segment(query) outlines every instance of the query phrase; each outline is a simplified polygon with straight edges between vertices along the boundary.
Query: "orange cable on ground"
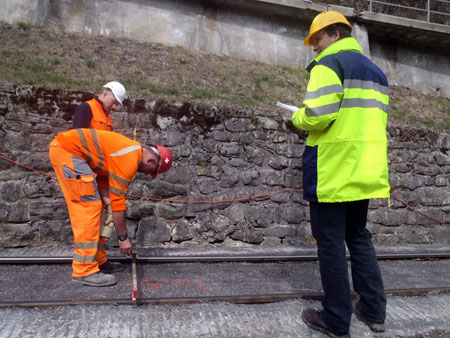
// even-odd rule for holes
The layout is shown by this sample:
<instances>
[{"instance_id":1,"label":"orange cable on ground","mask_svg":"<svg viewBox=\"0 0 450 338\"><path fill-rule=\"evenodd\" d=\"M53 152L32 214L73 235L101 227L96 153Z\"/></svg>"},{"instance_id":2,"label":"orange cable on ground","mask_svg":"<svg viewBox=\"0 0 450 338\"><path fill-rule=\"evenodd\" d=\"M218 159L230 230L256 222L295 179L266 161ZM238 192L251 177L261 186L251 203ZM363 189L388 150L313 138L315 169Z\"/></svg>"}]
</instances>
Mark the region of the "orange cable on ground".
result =
<instances>
[{"instance_id":1,"label":"orange cable on ground","mask_svg":"<svg viewBox=\"0 0 450 338\"><path fill-rule=\"evenodd\" d=\"M128 194L127 196L144 199L160 201L180 203L203 203L216 204L221 203L242 201L247 200L274 195L279 193L298 188L302 188L302 184L287 188L273 192L247 197L232 199L216 201L203 201L181 200L177 200L158 198L141 196L137 195ZM420 211L394 195L391 193L392 198L400 202L412 210L434 221L443 225L450 226L450 224L444 221L441 221L427 214ZM56 178L56 176L44 172L30 167L13 160L7 158L1 155L0 154L0 158L18 165L30 170L35 171L52 178Z\"/></svg>"}]
</instances>

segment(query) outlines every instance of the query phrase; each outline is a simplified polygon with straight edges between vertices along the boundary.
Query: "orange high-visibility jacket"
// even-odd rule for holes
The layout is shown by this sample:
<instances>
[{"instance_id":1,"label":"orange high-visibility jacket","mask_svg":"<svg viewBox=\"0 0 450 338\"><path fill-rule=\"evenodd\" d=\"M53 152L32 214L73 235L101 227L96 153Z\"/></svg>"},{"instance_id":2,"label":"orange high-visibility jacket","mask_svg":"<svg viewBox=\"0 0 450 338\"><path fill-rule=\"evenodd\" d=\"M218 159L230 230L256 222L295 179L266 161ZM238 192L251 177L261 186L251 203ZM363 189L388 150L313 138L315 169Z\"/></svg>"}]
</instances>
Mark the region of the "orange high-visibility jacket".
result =
<instances>
[{"instance_id":1,"label":"orange high-visibility jacket","mask_svg":"<svg viewBox=\"0 0 450 338\"><path fill-rule=\"evenodd\" d=\"M142 145L138 142L132 140L118 133L107 131L91 129L73 129L68 131L60 133L56 138L64 149L74 156L84 159L95 173L101 177L106 177L109 183L109 195L111 202L111 207L113 211L121 211L126 210L126 204L125 202L128 186L136 173L138 169L138 165L142 160Z\"/></svg>"},{"instance_id":2,"label":"orange high-visibility jacket","mask_svg":"<svg viewBox=\"0 0 450 338\"><path fill-rule=\"evenodd\" d=\"M85 102L91 107L92 116L89 127L94 129L101 130L112 131L113 127L112 119L111 114L107 115L103 108L102 103L96 98L91 99ZM104 190L108 189L108 182L107 177L99 177L97 180L99 190Z\"/></svg>"},{"instance_id":3,"label":"orange high-visibility jacket","mask_svg":"<svg viewBox=\"0 0 450 338\"><path fill-rule=\"evenodd\" d=\"M102 104L95 98L85 102L90 106L93 115L91 121L91 123L89 127L94 129L101 130L112 131L112 130L114 126L112 122L112 119L111 114L106 115L106 114L103 109Z\"/></svg>"}]
</instances>

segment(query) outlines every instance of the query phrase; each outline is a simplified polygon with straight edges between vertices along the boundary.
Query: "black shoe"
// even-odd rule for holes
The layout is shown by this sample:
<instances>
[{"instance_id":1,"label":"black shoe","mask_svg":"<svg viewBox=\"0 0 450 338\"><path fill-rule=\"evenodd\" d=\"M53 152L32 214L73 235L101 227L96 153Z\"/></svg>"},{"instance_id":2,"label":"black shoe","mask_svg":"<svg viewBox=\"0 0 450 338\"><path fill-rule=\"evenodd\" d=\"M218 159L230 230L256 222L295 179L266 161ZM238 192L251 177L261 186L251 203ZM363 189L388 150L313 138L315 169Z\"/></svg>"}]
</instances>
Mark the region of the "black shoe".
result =
<instances>
[{"instance_id":1,"label":"black shoe","mask_svg":"<svg viewBox=\"0 0 450 338\"><path fill-rule=\"evenodd\" d=\"M305 323L312 328L321 332L331 337L336 338L338 337L343 338L349 338L351 337L349 333L340 333L332 329L327 327L320 317L320 311L315 310L310 308L308 308L302 311L302 318Z\"/></svg>"},{"instance_id":2,"label":"black shoe","mask_svg":"<svg viewBox=\"0 0 450 338\"><path fill-rule=\"evenodd\" d=\"M123 267L121 263L117 262L112 262L106 261L106 262L99 266L100 271L108 273L118 272L123 270Z\"/></svg>"},{"instance_id":3,"label":"black shoe","mask_svg":"<svg viewBox=\"0 0 450 338\"><path fill-rule=\"evenodd\" d=\"M379 323L369 320L366 316L362 314L359 308L359 301L355 304L354 313L356 315L357 319L364 323L374 332L385 332L385 327L384 323Z\"/></svg>"}]
</instances>

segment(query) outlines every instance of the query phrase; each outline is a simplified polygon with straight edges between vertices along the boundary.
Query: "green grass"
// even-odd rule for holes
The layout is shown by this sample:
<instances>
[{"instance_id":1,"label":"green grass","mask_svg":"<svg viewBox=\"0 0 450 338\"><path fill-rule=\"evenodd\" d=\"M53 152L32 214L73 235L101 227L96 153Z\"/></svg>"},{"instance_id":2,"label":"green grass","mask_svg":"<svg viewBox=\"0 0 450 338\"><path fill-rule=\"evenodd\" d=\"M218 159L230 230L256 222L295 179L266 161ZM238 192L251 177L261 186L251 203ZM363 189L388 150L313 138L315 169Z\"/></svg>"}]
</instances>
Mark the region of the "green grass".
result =
<instances>
[{"instance_id":1,"label":"green grass","mask_svg":"<svg viewBox=\"0 0 450 338\"><path fill-rule=\"evenodd\" d=\"M17 22L16 25L19 29L26 30L30 30L35 27L35 26L29 23L23 22Z\"/></svg>"},{"instance_id":2,"label":"green grass","mask_svg":"<svg viewBox=\"0 0 450 338\"><path fill-rule=\"evenodd\" d=\"M446 114L450 114L450 105L444 106L446 105L443 105L440 110L442 113Z\"/></svg>"},{"instance_id":3,"label":"green grass","mask_svg":"<svg viewBox=\"0 0 450 338\"><path fill-rule=\"evenodd\" d=\"M225 95L223 96L227 96L232 93L232 90L230 88L226 87L222 87L221 89L220 87L220 94Z\"/></svg>"},{"instance_id":4,"label":"green grass","mask_svg":"<svg viewBox=\"0 0 450 338\"><path fill-rule=\"evenodd\" d=\"M407 119L407 114L404 110L394 105L389 108L389 114L390 118L396 119L402 121L406 121Z\"/></svg>"},{"instance_id":5,"label":"green grass","mask_svg":"<svg viewBox=\"0 0 450 338\"><path fill-rule=\"evenodd\" d=\"M421 121L429 128L433 128L435 125L435 124L434 120L424 119L426 120Z\"/></svg>"},{"instance_id":6,"label":"green grass","mask_svg":"<svg viewBox=\"0 0 450 338\"><path fill-rule=\"evenodd\" d=\"M253 99L257 102L259 101L260 102L264 100L264 98L261 94L257 93L253 93L252 95L252 99Z\"/></svg>"},{"instance_id":7,"label":"green grass","mask_svg":"<svg viewBox=\"0 0 450 338\"><path fill-rule=\"evenodd\" d=\"M450 130L450 117L446 118L445 118L442 124L441 128L445 130Z\"/></svg>"},{"instance_id":8,"label":"green grass","mask_svg":"<svg viewBox=\"0 0 450 338\"><path fill-rule=\"evenodd\" d=\"M47 73L49 69L48 68L41 60L35 60L33 61L27 65L28 71L29 72L38 73L36 74L43 73Z\"/></svg>"},{"instance_id":9,"label":"green grass","mask_svg":"<svg viewBox=\"0 0 450 338\"><path fill-rule=\"evenodd\" d=\"M61 60L58 58L53 58L49 60L49 64L53 66L57 66L61 64Z\"/></svg>"},{"instance_id":10,"label":"green grass","mask_svg":"<svg viewBox=\"0 0 450 338\"><path fill-rule=\"evenodd\" d=\"M66 75L62 72L56 71L55 67L59 66L62 62L57 58L53 58L46 61L40 59L32 56L26 56L18 54L13 58L0 58L0 74L1 78L19 84L28 84L45 86L45 87L70 89L77 88L80 90L95 91L106 79L79 79Z\"/></svg>"},{"instance_id":11,"label":"green grass","mask_svg":"<svg viewBox=\"0 0 450 338\"><path fill-rule=\"evenodd\" d=\"M96 64L95 61L90 58L88 58L85 62L86 66L89 68L96 68Z\"/></svg>"},{"instance_id":12,"label":"green grass","mask_svg":"<svg viewBox=\"0 0 450 338\"><path fill-rule=\"evenodd\" d=\"M272 75L267 73L255 74L250 74L250 75L255 84L256 88L261 90L263 89L263 85L265 84L270 88L274 88L274 87L279 85L278 81L276 81L275 77Z\"/></svg>"},{"instance_id":13,"label":"green grass","mask_svg":"<svg viewBox=\"0 0 450 338\"><path fill-rule=\"evenodd\" d=\"M250 108L256 106L258 102L258 100L257 100L251 96L249 96L245 93L235 93L231 94L231 100L240 106L242 106L244 108Z\"/></svg>"},{"instance_id":14,"label":"green grass","mask_svg":"<svg viewBox=\"0 0 450 338\"><path fill-rule=\"evenodd\" d=\"M180 96L180 92L177 88L167 87L163 87L160 92L162 94L173 96L177 96L176 97Z\"/></svg>"},{"instance_id":15,"label":"green grass","mask_svg":"<svg viewBox=\"0 0 450 338\"><path fill-rule=\"evenodd\" d=\"M213 97L214 97L213 93L210 91L206 89L194 89L192 92L192 97L196 99L209 99Z\"/></svg>"},{"instance_id":16,"label":"green grass","mask_svg":"<svg viewBox=\"0 0 450 338\"><path fill-rule=\"evenodd\" d=\"M204 159L202 158L198 158L197 161L197 165L201 166L205 166L209 163Z\"/></svg>"},{"instance_id":17,"label":"green grass","mask_svg":"<svg viewBox=\"0 0 450 338\"><path fill-rule=\"evenodd\" d=\"M127 78L125 79L119 79L122 84L124 85L128 92L138 92L143 95L147 95L151 94L160 95L174 96L176 97L180 96L180 90L177 88L166 86L160 84L156 84L149 81L148 82L144 81L139 81Z\"/></svg>"}]
</instances>

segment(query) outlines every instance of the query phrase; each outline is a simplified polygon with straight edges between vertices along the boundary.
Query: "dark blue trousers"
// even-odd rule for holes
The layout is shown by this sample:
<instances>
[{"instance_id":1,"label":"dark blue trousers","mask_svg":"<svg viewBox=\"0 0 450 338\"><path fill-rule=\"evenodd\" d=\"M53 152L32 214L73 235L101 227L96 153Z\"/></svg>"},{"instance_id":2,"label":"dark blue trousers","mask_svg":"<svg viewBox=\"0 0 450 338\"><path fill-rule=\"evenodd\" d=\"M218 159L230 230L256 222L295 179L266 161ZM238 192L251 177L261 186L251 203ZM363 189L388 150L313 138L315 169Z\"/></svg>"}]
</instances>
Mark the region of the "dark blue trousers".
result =
<instances>
[{"instance_id":1,"label":"dark blue trousers","mask_svg":"<svg viewBox=\"0 0 450 338\"><path fill-rule=\"evenodd\" d=\"M325 296L322 302L323 308L321 318L328 327L345 334L349 331L352 312L352 300L348 274L348 267L346 257L345 243L350 253L353 288L360 296L360 311L369 319L383 324L386 316L386 299L381 275L370 233L366 227L369 200L351 202L335 203L324 203L310 202L310 212L312 233L317 242L321 279Z\"/></svg>"}]
</instances>

